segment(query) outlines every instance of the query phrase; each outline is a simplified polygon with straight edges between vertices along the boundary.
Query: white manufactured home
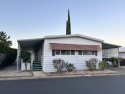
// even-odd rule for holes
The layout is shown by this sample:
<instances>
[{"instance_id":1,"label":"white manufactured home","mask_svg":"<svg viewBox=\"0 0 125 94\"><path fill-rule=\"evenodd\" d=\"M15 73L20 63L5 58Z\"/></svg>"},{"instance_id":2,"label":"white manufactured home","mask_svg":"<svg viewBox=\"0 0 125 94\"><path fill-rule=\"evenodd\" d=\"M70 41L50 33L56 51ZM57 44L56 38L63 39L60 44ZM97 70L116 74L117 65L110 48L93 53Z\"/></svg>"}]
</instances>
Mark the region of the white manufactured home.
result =
<instances>
[{"instance_id":1,"label":"white manufactured home","mask_svg":"<svg viewBox=\"0 0 125 94\"><path fill-rule=\"evenodd\" d=\"M31 66L33 66L33 62L36 61L38 62L35 62L41 64L41 70L44 72L55 72L56 70L53 65L52 61L59 58L64 60L66 62L73 63L76 68L76 70L82 70L86 68L85 63L86 65L85 61L90 59L92 58L96 58L99 60L97 61L102 61L102 58L105 57L119 57L119 46L111 44L105 43L104 44L103 40L79 34L74 34L70 35L65 35L47 36L43 37L45 38L28 39L18 40L18 47L17 64L17 69L19 70L23 70L24 68L24 66L22 62L21 63L20 52L24 50L32 52L31 53Z\"/></svg>"},{"instance_id":2,"label":"white manufactured home","mask_svg":"<svg viewBox=\"0 0 125 94\"><path fill-rule=\"evenodd\" d=\"M119 57L123 59L125 59L125 47L120 47L119 50Z\"/></svg>"}]
</instances>

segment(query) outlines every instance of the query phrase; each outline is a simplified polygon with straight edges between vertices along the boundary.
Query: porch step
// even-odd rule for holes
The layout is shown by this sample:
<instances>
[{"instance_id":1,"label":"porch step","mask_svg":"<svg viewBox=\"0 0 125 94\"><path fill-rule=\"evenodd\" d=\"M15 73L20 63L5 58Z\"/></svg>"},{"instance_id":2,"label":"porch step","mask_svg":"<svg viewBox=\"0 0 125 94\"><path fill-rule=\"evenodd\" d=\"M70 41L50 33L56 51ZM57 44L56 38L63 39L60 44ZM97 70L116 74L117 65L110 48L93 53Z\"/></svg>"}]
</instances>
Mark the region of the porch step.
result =
<instances>
[{"instance_id":1,"label":"porch step","mask_svg":"<svg viewBox=\"0 0 125 94\"><path fill-rule=\"evenodd\" d=\"M41 63L36 61L34 61L32 67L34 72L35 71L42 71Z\"/></svg>"}]
</instances>

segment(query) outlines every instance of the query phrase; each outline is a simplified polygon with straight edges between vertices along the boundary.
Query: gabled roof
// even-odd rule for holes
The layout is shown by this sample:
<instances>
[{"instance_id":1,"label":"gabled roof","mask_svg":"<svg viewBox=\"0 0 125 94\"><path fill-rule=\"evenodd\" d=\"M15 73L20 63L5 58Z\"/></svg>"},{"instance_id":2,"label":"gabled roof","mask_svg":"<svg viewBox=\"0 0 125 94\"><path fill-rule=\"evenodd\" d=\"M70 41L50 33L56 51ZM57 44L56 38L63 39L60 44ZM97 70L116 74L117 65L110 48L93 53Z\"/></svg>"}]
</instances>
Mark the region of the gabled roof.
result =
<instances>
[{"instance_id":1,"label":"gabled roof","mask_svg":"<svg viewBox=\"0 0 125 94\"><path fill-rule=\"evenodd\" d=\"M79 34L72 34L70 35L55 35L47 36L43 37L46 39L50 39L63 38L67 38L74 37L78 37L91 40L99 42L101 42L102 44L103 40L91 37Z\"/></svg>"}]
</instances>

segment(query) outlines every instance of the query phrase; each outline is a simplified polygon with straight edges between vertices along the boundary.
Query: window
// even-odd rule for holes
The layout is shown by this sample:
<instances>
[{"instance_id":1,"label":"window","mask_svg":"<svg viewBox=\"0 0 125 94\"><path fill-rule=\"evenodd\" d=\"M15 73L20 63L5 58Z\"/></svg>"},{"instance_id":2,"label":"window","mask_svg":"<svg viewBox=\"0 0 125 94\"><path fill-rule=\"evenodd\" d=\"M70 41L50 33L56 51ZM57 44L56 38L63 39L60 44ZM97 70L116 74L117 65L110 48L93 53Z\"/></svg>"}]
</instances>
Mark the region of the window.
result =
<instances>
[{"instance_id":1,"label":"window","mask_svg":"<svg viewBox=\"0 0 125 94\"><path fill-rule=\"evenodd\" d=\"M75 55L75 50L52 50L52 56L59 55ZM85 51L79 50L78 53L78 55L93 55L97 56L97 51L87 51L83 50Z\"/></svg>"},{"instance_id":2,"label":"window","mask_svg":"<svg viewBox=\"0 0 125 94\"><path fill-rule=\"evenodd\" d=\"M71 50L71 55L75 55L75 51L73 50Z\"/></svg>"},{"instance_id":3,"label":"window","mask_svg":"<svg viewBox=\"0 0 125 94\"><path fill-rule=\"evenodd\" d=\"M92 55L92 51L88 51L88 55Z\"/></svg>"},{"instance_id":4,"label":"window","mask_svg":"<svg viewBox=\"0 0 125 94\"><path fill-rule=\"evenodd\" d=\"M52 56L55 56L55 50L52 50Z\"/></svg>"},{"instance_id":5,"label":"window","mask_svg":"<svg viewBox=\"0 0 125 94\"><path fill-rule=\"evenodd\" d=\"M60 50L56 50L56 55L60 55Z\"/></svg>"},{"instance_id":6,"label":"window","mask_svg":"<svg viewBox=\"0 0 125 94\"><path fill-rule=\"evenodd\" d=\"M88 55L88 51L83 51L83 55Z\"/></svg>"},{"instance_id":7,"label":"window","mask_svg":"<svg viewBox=\"0 0 125 94\"><path fill-rule=\"evenodd\" d=\"M61 50L61 55L70 55L70 50Z\"/></svg>"},{"instance_id":8,"label":"window","mask_svg":"<svg viewBox=\"0 0 125 94\"><path fill-rule=\"evenodd\" d=\"M82 50L78 51L78 55L82 55L82 51L80 51Z\"/></svg>"},{"instance_id":9,"label":"window","mask_svg":"<svg viewBox=\"0 0 125 94\"><path fill-rule=\"evenodd\" d=\"M95 56L97 56L97 51L95 51Z\"/></svg>"},{"instance_id":10,"label":"window","mask_svg":"<svg viewBox=\"0 0 125 94\"><path fill-rule=\"evenodd\" d=\"M92 55L95 55L95 51L92 51Z\"/></svg>"},{"instance_id":11,"label":"window","mask_svg":"<svg viewBox=\"0 0 125 94\"><path fill-rule=\"evenodd\" d=\"M97 55L97 51L92 51L92 55L98 56Z\"/></svg>"}]
</instances>

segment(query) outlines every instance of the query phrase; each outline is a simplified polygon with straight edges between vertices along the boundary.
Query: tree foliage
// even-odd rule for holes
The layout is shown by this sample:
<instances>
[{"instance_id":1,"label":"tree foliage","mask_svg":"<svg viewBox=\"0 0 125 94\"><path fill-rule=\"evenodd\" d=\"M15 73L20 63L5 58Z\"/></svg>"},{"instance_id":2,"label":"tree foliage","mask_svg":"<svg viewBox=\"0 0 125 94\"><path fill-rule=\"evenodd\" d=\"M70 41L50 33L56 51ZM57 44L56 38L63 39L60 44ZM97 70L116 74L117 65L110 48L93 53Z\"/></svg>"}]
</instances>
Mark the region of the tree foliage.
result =
<instances>
[{"instance_id":1,"label":"tree foliage","mask_svg":"<svg viewBox=\"0 0 125 94\"><path fill-rule=\"evenodd\" d=\"M10 36L7 36L6 32L0 31L0 42L5 44L5 45L9 47L12 46L12 41L8 40L10 39Z\"/></svg>"},{"instance_id":2,"label":"tree foliage","mask_svg":"<svg viewBox=\"0 0 125 94\"><path fill-rule=\"evenodd\" d=\"M21 54L20 56L23 60L25 64L28 60L30 60L31 53L27 51L21 51Z\"/></svg>"},{"instance_id":3,"label":"tree foliage","mask_svg":"<svg viewBox=\"0 0 125 94\"><path fill-rule=\"evenodd\" d=\"M3 67L5 67L9 65L13 64L14 60L15 61L17 54L17 49L14 49L7 46L2 42L0 42L0 53L5 55L5 59L1 61L3 62L0 63L0 68Z\"/></svg>"},{"instance_id":4,"label":"tree foliage","mask_svg":"<svg viewBox=\"0 0 125 94\"><path fill-rule=\"evenodd\" d=\"M0 54L4 56L5 56L4 59L1 58L0 62L1 60L0 64L0 68L3 67L5 67L9 65L13 64L14 60L15 61L17 53L17 49L10 48L11 44L12 46L12 41L8 40L10 39L10 36L7 36L6 32L0 31Z\"/></svg>"},{"instance_id":5,"label":"tree foliage","mask_svg":"<svg viewBox=\"0 0 125 94\"><path fill-rule=\"evenodd\" d=\"M71 28L70 17L70 13L68 9L68 20L66 22L66 35L72 34L71 33Z\"/></svg>"}]
</instances>

